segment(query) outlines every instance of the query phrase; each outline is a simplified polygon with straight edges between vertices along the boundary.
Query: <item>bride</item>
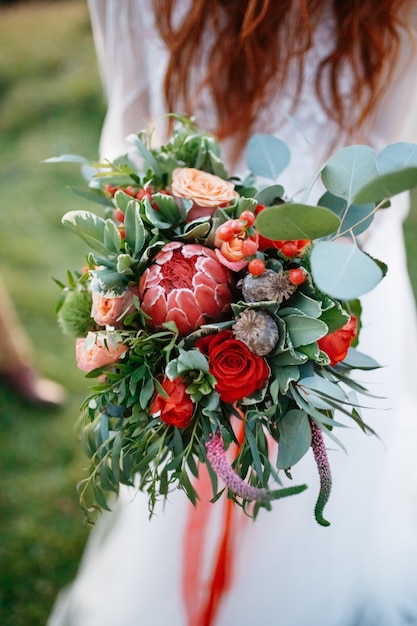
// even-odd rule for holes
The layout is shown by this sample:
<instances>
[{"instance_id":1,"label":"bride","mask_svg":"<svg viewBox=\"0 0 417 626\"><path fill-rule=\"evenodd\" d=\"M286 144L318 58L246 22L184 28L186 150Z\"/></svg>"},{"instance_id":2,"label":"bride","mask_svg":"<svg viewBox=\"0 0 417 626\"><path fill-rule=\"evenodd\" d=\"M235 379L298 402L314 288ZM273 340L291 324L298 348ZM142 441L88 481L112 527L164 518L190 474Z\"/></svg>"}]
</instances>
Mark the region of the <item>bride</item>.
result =
<instances>
[{"instance_id":1,"label":"bride","mask_svg":"<svg viewBox=\"0 0 417 626\"><path fill-rule=\"evenodd\" d=\"M408 197L403 195L394 199L391 208L379 214L363 245L367 251L389 264L388 276L365 298L360 349L385 366L365 376L368 387L383 398L365 416L380 437L368 437L353 428L344 439L348 452L329 450L335 488L326 511L332 526L319 528L312 515L316 493L310 457L298 465L295 480L308 480L310 488L303 494L274 503L272 512L261 512L255 523L235 515L233 558L221 554L223 504L209 505L204 543L195 541L196 515L183 493L176 493L150 522L144 496L124 489L112 513L103 513L92 532L75 582L59 596L48 626L232 626L372 626L398 626L417 623L417 465L414 460L417 447L417 330L413 295L408 280L401 224L408 210ZM289 145L293 160L280 181L289 196L296 197L332 149L351 143L366 143L378 149L397 141L417 141L417 95L415 34L417 15L412 1L390 0L188 0L89 0L93 30L108 106L100 147L102 157L111 159L128 150L125 137L160 119L168 111L192 113L201 127L215 132L222 141L232 172L245 173L243 153L249 134L258 131L273 133ZM227 592L218 593L212 571L223 555L230 569ZM200 568L196 567L197 547L202 549Z\"/></svg>"}]
</instances>

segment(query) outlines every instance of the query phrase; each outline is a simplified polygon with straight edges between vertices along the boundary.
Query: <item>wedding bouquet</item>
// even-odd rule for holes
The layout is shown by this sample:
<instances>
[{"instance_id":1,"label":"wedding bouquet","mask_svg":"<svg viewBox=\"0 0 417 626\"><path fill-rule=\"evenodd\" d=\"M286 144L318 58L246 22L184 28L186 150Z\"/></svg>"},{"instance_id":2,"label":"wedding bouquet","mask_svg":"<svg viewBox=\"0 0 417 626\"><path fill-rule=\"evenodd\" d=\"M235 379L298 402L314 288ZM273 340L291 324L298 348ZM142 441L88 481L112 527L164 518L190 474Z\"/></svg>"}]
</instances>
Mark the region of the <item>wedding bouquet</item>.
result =
<instances>
[{"instance_id":1,"label":"wedding bouquet","mask_svg":"<svg viewBox=\"0 0 417 626\"><path fill-rule=\"evenodd\" d=\"M61 328L76 338L76 363L95 383L83 405L80 420L81 441L91 462L89 474L79 485L81 504L88 515L108 506L108 493L118 493L120 484L133 485L148 494L150 514L158 500L180 487L194 504L198 498L198 473L206 464L215 501L223 492L254 516L261 507L270 509L272 500L302 492L307 485L286 486L293 468L305 454L314 454L321 484L314 515L320 524L328 524L322 513L330 493L331 477L326 451L326 438L344 447L336 432L347 418L366 432L372 432L362 419L358 395L368 391L351 376L353 370L379 367L375 361L357 350L361 321L360 296L373 288L383 277L387 267L361 250L356 239L371 224L375 211L388 206L390 197L417 184L417 148L411 144L395 144L376 154L369 146L350 146L334 154L317 174L325 190L317 205L307 201L315 182L307 189L302 203L291 200L277 180L290 161L289 149L281 140L261 133L250 138L246 153L249 172L245 179L229 178L216 138L198 129L192 120L175 116L173 138L160 148L151 147L152 132L130 136L132 151L114 161L92 164L78 156L66 155L48 161L79 161L88 179L88 189L77 192L84 198L95 200L102 206L102 215L80 209L66 214L61 222L86 242L90 250L83 271L68 273L68 285L58 282L62 290L57 311Z\"/></svg>"}]
</instances>

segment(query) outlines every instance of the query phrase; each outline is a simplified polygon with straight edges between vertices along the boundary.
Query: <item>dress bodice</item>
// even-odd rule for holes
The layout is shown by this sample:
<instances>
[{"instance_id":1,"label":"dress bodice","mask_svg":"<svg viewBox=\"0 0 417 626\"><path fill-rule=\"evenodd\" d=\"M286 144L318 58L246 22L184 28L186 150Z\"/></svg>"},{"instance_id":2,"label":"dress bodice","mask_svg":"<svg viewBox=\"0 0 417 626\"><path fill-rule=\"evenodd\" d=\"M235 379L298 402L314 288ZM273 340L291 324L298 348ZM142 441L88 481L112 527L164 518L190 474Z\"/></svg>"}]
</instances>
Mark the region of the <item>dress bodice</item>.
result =
<instances>
[{"instance_id":1,"label":"dress bodice","mask_svg":"<svg viewBox=\"0 0 417 626\"><path fill-rule=\"evenodd\" d=\"M108 101L108 111L103 130L100 150L103 157L112 158L126 151L129 147L124 140L128 134L137 132L148 125L158 124L166 112L163 96L163 83L167 62L167 52L155 28L152 8L150 0L124 0L122 12L118 0L89 0L93 29L101 73ZM293 99L291 71L287 89L276 94L267 109L261 111L254 131L266 131L278 136L291 147L291 165L282 182L293 194L298 188L297 173L301 171L309 178L323 162L330 145L335 137L340 146L348 140L337 133L334 123L328 118L316 96L314 82L318 64L328 54L332 28L332 17L330 11L325 11L321 22L315 33L314 43L306 58L302 90L296 108L292 108ZM403 33L400 58L391 82L360 141L379 148L399 140L413 141L417 138L417 74L412 60L412 50L407 35ZM197 122L205 130L212 130L215 126L209 94L202 92L196 105L195 114ZM180 13L187 11L188 1L178 3ZM350 77L347 72L343 79L348 90ZM224 151L227 160L227 144ZM242 159L239 170L244 166Z\"/></svg>"}]
</instances>

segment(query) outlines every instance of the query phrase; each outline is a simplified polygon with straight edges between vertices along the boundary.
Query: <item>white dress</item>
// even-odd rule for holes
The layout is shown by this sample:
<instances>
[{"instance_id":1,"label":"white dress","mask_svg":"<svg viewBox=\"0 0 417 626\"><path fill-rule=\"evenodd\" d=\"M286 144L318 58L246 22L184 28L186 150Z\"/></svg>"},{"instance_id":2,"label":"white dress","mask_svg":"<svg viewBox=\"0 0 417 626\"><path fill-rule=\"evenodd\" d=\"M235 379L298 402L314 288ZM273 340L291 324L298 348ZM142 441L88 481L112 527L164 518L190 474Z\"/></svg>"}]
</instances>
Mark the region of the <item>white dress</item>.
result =
<instances>
[{"instance_id":1,"label":"white dress","mask_svg":"<svg viewBox=\"0 0 417 626\"><path fill-rule=\"evenodd\" d=\"M401 225L407 211L407 196L402 195L375 222L365 244L370 253L388 263L390 273L372 293L363 298L364 310L360 349L376 358L385 367L364 377L372 391L387 399L375 402L365 417L382 438L367 437L357 428L343 433L348 455L328 442L334 488L325 514L332 524L327 528L318 526L312 515L318 486L312 455L308 454L294 471L295 484L306 481L310 488L303 494L274 503L272 512L261 511L256 522L247 521L237 536L237 549L232 586L221 605L215 626L398 626L417 623L417 329L415 307L407 273ZM113 513L103 515L93 529L75 582L59 596L47 626L188 626L181 587L184 531L190 505L182 493L173 494L167 505L149 522L145 496L124 489ZM147 1L89 0L100 67L109 102L108 113L102 134L101 155L111 158L126 150L123 138L165 113L161 95L166 55L152 25L152 14ZM300 171L304 174L301 183L314 174L324 155L316 148L323 145L329 123L315 99L311 84L315 63L325 49L329 25L323 24L307 67L304 91L292 120L285 119L285 96L271 107L274 132L291 146L292 162L282 181L289 194L298 192ZM375 117L368 139L378 148L398 140L417 141L417 82L406 40L395 78ZM221 507L214 506L206 544L205 569L208 573L219 540ZM196 110L203 128L209 106Z\"/></svg>"}]
</instances>

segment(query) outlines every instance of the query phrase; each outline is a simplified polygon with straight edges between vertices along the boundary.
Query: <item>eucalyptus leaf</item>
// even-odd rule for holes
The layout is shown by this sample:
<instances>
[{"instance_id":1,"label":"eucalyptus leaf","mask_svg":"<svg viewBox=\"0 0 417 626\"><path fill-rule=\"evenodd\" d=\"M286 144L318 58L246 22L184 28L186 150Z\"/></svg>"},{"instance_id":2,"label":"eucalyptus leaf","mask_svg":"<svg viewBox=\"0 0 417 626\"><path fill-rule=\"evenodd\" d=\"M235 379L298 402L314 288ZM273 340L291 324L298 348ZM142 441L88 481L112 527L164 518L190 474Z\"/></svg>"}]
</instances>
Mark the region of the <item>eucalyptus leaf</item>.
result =
<instances>
[{"instance_id":1,"label":"eucalyptus leaf","mask_svg":"<svg viewBox=\"0 0 417 626\"><path fill-rule=\"evenodd\" d=\"M255 200L260 204L267 206L271 206L275 205L281 201L284 195L284 189L282 185L272 185L265 187L256 193Z\"/></svg>"},{"instance_id":2,"label":"eucalyptus leaf","mask_svg":"<svg viewBox=\"0 0 417 626\"><path fill-rule=\"evenodd\" d=\"M339 218L328 208L295 203L285 203L278 206L268 207L259 213L256 220L256 229L263 236L273 240L312 240L326 236L334 232L338 229L340 222Z\"/></svg>"},{"instance_id":3,"label":"eucalyptus leaf","mask_svg":"<svg viewBox=\"0 0 417 626\"><path fill-rule=\"evenodd\" d=\"M288 165L290 161L290 152L287 145L282 141L272 135L257 133L252 136L249 141L246 148L246 161L250 169L255 175L272 180L276 180L281 173Z\"/></svg>"},{"instance_id":4,"label":"eucalyptus leaf","mask_svg":"<svg viewBox=\"0 0 417 626\"><path fill-rule=\"evenodd\" d=\"M297 409L292 409L287 412L279 422L279 433L278 456L277 465L278 469L288 469L293 466L304 456L311 446L311 430L308 417L304 411Z\"/></svg>"},{"instance_id":5,"label":"eucalyptus leaf","mask_svg":"<svg viewBox=\"0 0 417 626\"><path fill-rule=\"evenodd\" d=\"M321 177L325 188L333 194L346 200L348 205L352 204L355 198L357 202L363 203L356 196L358 191L362 188L370 181L377 177L377 171L375 162L376 158L376 153L371 147L364 145L354 145L343 148L330 157L322 171Z\"/></svg>"},{"instance_id":6,"label":"eucalyptus leaf","mask_svg":"<svg viewBox=\"0 0 417 626\"><path fill-rule=\"evenodd\" d=\"M404 191L412 189L417 186L417 145L412 143L400 142L388 146L377 155L375 164L377 172L377 176L360 187L355 193L354 200L359 203L376 202L382 199L394 196Z\"/></svg>"},{"instance_id":7,"label":"eucalyptus leaf","mask_svg":"<svg viewBox=\"0 0 417 626\"><path fill-rule=\"evenodd\" d=\"M359 235L367 229L373 221L375 208L375 203L361 204L353 204L349 206L345 199L336 196L327 191L319 200L319 204L328 208L334 212L339 217L341 221L339 228L339 233L345 233L349 231L353 232L355 235Z\"/></svg>"},{"instance_id":8,"label":"eucalyptus leaf","mask_svg":"<svg viewBox=\"0 0 417 626\"><path fill-rule=\"evenodd\" d=\"M376 262L368 255L360 250L355 244L332 242L320 242L314 247L310 258L312 275L315 283L320 290L335 298L342 300L350 300L358 297L370 291L379 283L383 276L383 272Z\"/></svg>"}]
</instances>

